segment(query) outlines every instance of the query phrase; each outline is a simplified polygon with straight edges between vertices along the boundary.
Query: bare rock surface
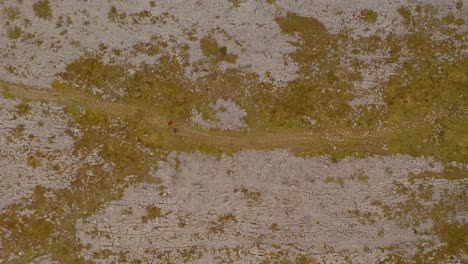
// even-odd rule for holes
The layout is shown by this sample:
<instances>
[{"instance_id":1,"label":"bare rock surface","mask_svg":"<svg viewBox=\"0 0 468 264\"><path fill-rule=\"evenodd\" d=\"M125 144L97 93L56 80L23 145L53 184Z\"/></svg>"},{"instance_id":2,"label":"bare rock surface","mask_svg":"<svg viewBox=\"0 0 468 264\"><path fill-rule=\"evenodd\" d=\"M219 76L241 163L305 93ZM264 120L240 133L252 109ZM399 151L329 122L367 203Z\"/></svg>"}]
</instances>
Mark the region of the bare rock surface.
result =
<instances>
[{"instance_id":1,"label":"bare rock surface","mask_svg":"<svg viewBox=\"0 0 468 264\"><path fill-rule=\"evenodd\" d=\"M216 103L209 106L216 112L215 116L217 120L207 120L203 119L202 115L196 111L193 112L192 122L205 128L209 128L218 127L224 130L236 130L247 127L244 119L247 115L246 111L241 108L237 105L231 100L225 100L221 98L216 101Z\"/></svg>"},{"instance_id":2,"label":"bare rock surface","mask_svg":"<svg viewBox=\"0 0 468 264\"><path fill-rule=\"evenodd\" d=\"M100 259L97 263L110 263L118 258L119 254L125 254L133 260L151 261L164 252L177 259L186 254L193 263L217 263L230 259L236 263L259 262L277 249L316 256L323 263L342 262L349 258L355 263L375 263L386 258L385 248L395 245L401 246L407 255L415 254L415 243L421 239L438 240L423 232L432 224L420 225L417 235L412 228L405 228L397 222L384 219L381 207L375 206L375 202L397 203L399 198L396 194L395 182L407 184L408 175L425 171L440 172L444 167L430 158L397 155L385 157L378 156L361 159L349 158L336 162L324 157L314 158L296 157L284 150L270 151L243 151L230 156L223 155L219 160L213 156L199 154L173 153L167 162L161 162L154 176L163 178L164 185L141 184L127 189L122 199L108 205L91 217L82 220L78 225L78 235L82 243L90 247L81 253L85 256L93 256L105 250L111 250L113 257ZM426 183L435 185L434 203L445 190L460 192L460 185L441 180Z\"/></svg>"},{"instance_id":3,"label":"bare rock surface","mask_svg":"<svg viewBox=\"0 0 468 264\"><path fill-rule=\"evenodd\" d=\"M158 0L152 1L0 0L0 82L0 233L0 263L190 263L391 263L406 260L439 258L434 263L468 263L464 233L468 219L465 143L466 106L463 102L466 77L461 69L444 69L468 56L468 0ZM400 154L332 159L325 154L338 140L344 153L369 153L358 144L380 147L375 153L409 153L417 157ZM300 157L285 149L270 149L304 142L313 157ZM299 125L280 122L270 131L269 120L288 119L287 111L297 111ZM223 141L213 143L210 131L200 131L200 127L250 133L218 133ZM244 141L268 150L244 150L228 155L217 151L239 151ZM47 88L53 85L52 100L63 103L47 103L49 90L27 90L33 88ZM280 111L251 111L278 103ZM301 23L319 28L305 33ZM249 137L236 147L235 139ZM259 129L246 126L258 121ZM304 122L311 126L301 134ZM269 132L278 133L263 142ZM270 117L256 119L256 113ZM315 128L322 135L314 139ZM7 83L22 83L23 87Z\"/></svg>"},{"instance_id":4,"label":"bare rock surface","mask_svg":"<svg viewBox=\"0 0 468 264\"><path fill-rule=\"evenodd\" d=\"M297 78L298 65L289 57L296 49L291 43L300 39L283 33L274 18L292 12L305 17L314 18L323 23L332 34L347 32L353 38L376 36L383 38L392 34L397 36L407 34L399 8L426 5L432 5L441 17L451 13L463 16L468 12L467 2L459 11L455 8L457 0L441 1L437 0L399 1L383 0L376 1L360 0L347 1L343 0L292 0L260 1L177 0L147 1L49 1L50 15L42 18L35 13L32 1L0 1L0 9L4 10L0 16L0 24L6 25L0 35L0 42L3 65L0 69L0 78L7 81L20 82L37 86L48 86L57 78L56 74L63 71L68 64L85 54L108 50L117 50L120 56L107 56L107 60L115 63L128 62L135 64L143 62L153 64L159 55L136 53L133 47L140 44L155 43L155 39L166 41L170 49L186 45L188 53L187 77L195 79L206 74L203 69L207 59L202 50L200 40L206 37L213 38L220 47L226 47L228 53L237 56L234 63L220 62L221 69L243 67L262 76L271 76L277 84L282 85ZM365 105L378 106L382 104L381 92L378 88L404 60L404 50L401 59L388 65L384 62L390 51L385 50L359 58L353 54L351 46L343 58L342 64L351 65L352 60L358 60L367 65L362 70L363 79L354 83L356 99L350 103L354 106ZM358 18L363 10L373 10L378 17L371 25ZM460 31L467 31L467 23L454 27ZM182 54L173 54L181 60ZM434 40L438 37L435 31Z\"/></svg>"},{"instance_id":5,"label":"bare rock surface","mask_svg":"<svg viewBox=\"0 0 468 264\"><path fill-rule=\"evenodd\" d=\"M63 112L63 108L55 104L35 103L21 103L15 100L7 99L0 95L0 204L0 209L27 197L31 195L37 186L53 188L65 188L71 180L78 159L73 153L74 140L66 131L69 127L70 117ZM18 105L31 108L24 114L19 113Z\"/></svg>"}]
</instances>

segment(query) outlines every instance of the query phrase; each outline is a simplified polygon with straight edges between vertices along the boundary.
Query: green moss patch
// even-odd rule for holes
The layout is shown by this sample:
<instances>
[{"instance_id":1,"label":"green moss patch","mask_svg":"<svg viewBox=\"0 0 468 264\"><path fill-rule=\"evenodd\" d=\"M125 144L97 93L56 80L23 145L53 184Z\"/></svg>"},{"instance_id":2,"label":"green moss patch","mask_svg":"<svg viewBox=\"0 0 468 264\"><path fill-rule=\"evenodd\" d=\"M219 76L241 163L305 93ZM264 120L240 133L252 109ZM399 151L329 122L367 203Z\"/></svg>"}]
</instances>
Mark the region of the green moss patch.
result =
<instances>
[{"instance_id":1,"label":"green moss patch","mask_svg":"<svg viewBox=\"0 0 468 264\"><path fill-rule=\"evenodd\" d=\"M204 55L208 57L212 57L213 58L215 62L221 61L225 61L231 63L235 63L237 56L234 54L229 54L226 46L219 46L215 39L210 36L208 36L201 39L200 40L200 47Z\"/></svg>"},{"instance_id":2,"label":"green moss patch","mask_svg":"<svg viewBox=\"0 0 468 264\"><path fill-rule=\"evenodd\" d=\"M37 17L44 19L50 20L52 17L52 10L50 6L50 4L48 0L42 0L44 1L39 1L34 3L33 5L33 9Z\"/></svg>"},{"instance_id":3,"label":"green moss patch","mask_svg":"<svg viewBox=\"0 0 468 264\"><path fill-rule=\"evenodd\" d=\"M19 39L23 34L23 30L20 28L16 26L17 27L15 27L8 32L8 37L13 40Z\"/></svg>"},{"instance_id":4,"label":"green moss patch","mask_svg":"<svg viewBox=\"0 0 468 264\"><path fill-rule=\"evenodd\" d=\"M31 110L31 106L27 103L21 103L16 106L17 113L21 115L25 115L29 113Z\"/></svg>"},{"instance_id":5,"label":"green moss patch","mask_svg":"<svg viewBox=\"0 0 468 264\"><path fill-rule=\"evenodd\" d=\"M365 21L365 22L372 23L376 23L378 19L378 13L373 10L369 9L362 9L360 13L359 18Z\"/></svg>"}]
</instances>

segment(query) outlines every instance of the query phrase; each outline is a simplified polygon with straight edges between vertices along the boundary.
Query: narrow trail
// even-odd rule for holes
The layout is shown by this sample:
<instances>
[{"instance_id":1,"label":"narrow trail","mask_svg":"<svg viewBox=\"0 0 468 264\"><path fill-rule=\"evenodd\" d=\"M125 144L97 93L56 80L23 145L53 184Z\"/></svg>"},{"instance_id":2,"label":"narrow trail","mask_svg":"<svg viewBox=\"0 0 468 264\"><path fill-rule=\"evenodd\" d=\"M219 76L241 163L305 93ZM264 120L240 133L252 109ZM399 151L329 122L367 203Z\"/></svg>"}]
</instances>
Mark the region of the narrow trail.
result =
<instances>
[{"instance_id":1,"label":"narrow trail","mask_svg":"<svg viewBox=\"0 0 468 264\"><path fill-rule=\"evenodd\" d=\"M192 126L186 123L178 124L179 131L178 135L186 142L208 146L235 149L262 149L287 148L305 151L312 148L318 144L337 144L349 141L360 141L377 140L397 131L402 131L424 125L424 122L420 121L396 126L384 126L372 129L360 128L333 129L327 128L311 130L304 130L292 129L270 132L259 131L249 132L233 132L205 130ZM161 113L154 107L136 102L105 101L83 91L70 89L61 90L36 88L18 84L13 84L0 81L0 91L8 93L16 97L33 101L54 102L65 106L77 104L96 109L105 114L112 117L131 118L137 117L149 123L153 129L167 129L167 122L170 118Z\"/></svg>"}]
</instances>

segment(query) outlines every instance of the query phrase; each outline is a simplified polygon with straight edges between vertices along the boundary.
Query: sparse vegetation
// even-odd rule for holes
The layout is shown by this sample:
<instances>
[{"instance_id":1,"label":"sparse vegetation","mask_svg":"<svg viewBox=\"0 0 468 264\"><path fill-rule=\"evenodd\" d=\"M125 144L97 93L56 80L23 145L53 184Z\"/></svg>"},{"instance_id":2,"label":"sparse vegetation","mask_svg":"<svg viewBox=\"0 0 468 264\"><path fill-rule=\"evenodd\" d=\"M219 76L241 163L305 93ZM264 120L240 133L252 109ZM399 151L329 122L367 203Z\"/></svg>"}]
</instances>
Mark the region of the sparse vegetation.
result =
<instances>
[{"instance_id":1,"label":"sparse vegetation","mask_svg":"<svg viewBox=\"0 0 468 264\"><path fill-rule=\"evenodd\" d=\"M282 101L273 105L279 105L279 109L274 110L275 116L275 120L283 120L288 123L282 126L293 127L303 126L308 123L305 121L304 116L313 116L320 123L336 124L339 119L346 123L346 116L349 115L350 107L348 103L352 98L349 92L350 87L347 80L346 72L340 67L339 56L336 49L331 50L326 47L333 47L337 45L338 39L331 35L323 24L319 20L299 16L293 13L288 13L287 16L275 18L284 33L294 36L299 36L301 40L294 44L298 50L291 55L294 60L299 64L301 77L290 83L285 93L281 95ZM311 63L318 65L318 70L310 67ZM314 78L309 78L306 76L314 76Z\"/></svg>"},{"instance_id":2,"label":"sparse vegetation","mask_svg":"<svg viewBox=\"0 0 468 264\"><path fill-rule=\"evenodd\" d=\"M349 210L349 213L355 217L359 219L357 220L363 225L372 225L376 223L376 221L374 218L374 214L371 212L362 212L357 209L353 209L355 210Z\"/></svg>"},{"instance_id":3,"label":"sparse vegetation","mask_svg":"<svg viewBox=\"0 0 468 264\"><path fill-rule=\"evenodd\" d=\"M260 197L261 197L261 193L259 192L251 191L247 190L249 189L243 188L241 190L244 195L244 197L247 201L247 203L251 206L252 206L259 203Z\"/></svg>"},{"instance_id":4,"label":"sparse vegetation","mask_svg":"<svg viewBox=\"0 0 468 264\"><path fill-rule=\"evenodd\" d=\"M412 15L411 12L408 7L405 7L403 6L401 7L397 10L398 12L403 18L406 24L407 23L408 23L411 18Z\"/></svg>"},{"instance_id":5,"label":"sparse vegetation","mask_svg":"<svg viewBox=\"0 0 468 264\"><path fill-rule=\"evenodd\" d=\"M367 182L369 180L369 176L365 175L360 175L357 177L359 181L363 182Z\"/></svg>"},{"instance_id":6,"label":"sparse vegetation","mask_svg":"<svg viewBox=\"0 0 468 264\"><path fill-rule=\"evenodd\" d=\"M466 179L468 176L468 174L465 169L458 167L447 165L446 165L443 171L440 173L433 172L427 171L417 174L412 175L411 180L413 181L416 179L427 179L434 178L445 179L453 181Z\"/></svg>"},{"instance_id":7,"label":"sparse vegetation","mask_svg":"<svg viewBox=\"0 0 468 264\"><path fill-rule=\"evenodd\" d=\"M318 264L317 260L311 256L307 256L303 254L295 254L289 250L280 248L275 251L268 251L265 259L261 262L259 263L264 264L273 263L296 264Z\"/></svg>"},{"instance_id":8,"label":"sparse vegetation","mask_svg":"<svg viewBox=\"0 0 468 264\"><path fill-rule=\"evenodd\" d=\"M455 23L456 19L453 13L451 13L446 16L442 18L442 21L446 24L451 24Z\"/></svg>"},{"instance_id":9,"label":"sparse vegetation","mask_svg":"<svg viewBox=\"0 0 468 264\"><path fill-rule=\"evenodd\" d=\"M16 106L17 113L20 115L24 115L28 114L31 110L31 106L27 103L21 103Z\"/></svg>"},{"instance_id":10,"label":"sparse vegetation","mask_svg":"<svg viewBox=\"0 0 468 264\"><path fill-rule=\"evenodd\" d=\"M228 213L221 215L218 217L218 221L211 221L209 224L208 230L208 234L215 234L213 235L219 234L223 234L225 226L229 224L230 223L237 223L238 221L236 217L233 213Z\"/></svg>"},{"instance_id":11,"label":"sparse vegetation","mask_svg":"<svg viewBox=\"0 0 468 264\"><path fill-rule=\"evenodd\" d=\"M361 10L359 17L366 22L371 23L376 23L378 19L378 13L373 10L369 9L365 9Z\"/></svg>"},{"instance_id":12,"label":"sparse vegetation","mask_svg":"<svg viewBox=\"0 0 468 264\"><path fill-rule=\"evenodd\" d=\"M5 66L5 68L9 73L14 74L16 73L16 67L8 65L9 66Z\"/></svg>"},{"instance_id":13,"label":"sparse vegetation","mask_svg":"<svg viewBox=\"0 0 468 264\"><path fill-rule=\"evenodd\" d=\"M33 5L33 9L37 17L44 19L50 20L52 17L52 10L50 6L50 4L48 0L44 0L36 2Z\"/></svg>"},{"instance_id":14,"label":"sparse vegetation","mask_svg":"<svg viewBox=\"0 0 468 264\"><path fill-rule=\"evenodd\" d=\"M41 160L35 156L34 157L33 155L28 157L28 165L35 169L36 168L40 166L41 166Z\"/></svg>"},{"instance_id":15,"label":"sparse vegetation","mask_svg":"<svg viewBox=\"0 0 468 264\"><path fill-rule=\"evenodd\" d=\"M272 223L269 228L271 231L277 231L279 229L279 225L276 223Z\"/></svg>"},{"instance_id":16,"label":"sparse vegetation","mask_svg":"<svg viewBox=\"0 0 468 264\"><path fill-rule=\"evenodd\" d=\"M234 7L240 7L240 6L242 2L242 0L229 0L227 1L231 2Z\"/></svg>"},{"instance_id":17,"label":"sparse vegetation","mask_svg":"<svg viewBox=\"0 0 468 264\"><path fill-rule=\"evenodd\" d=\"M227 48L226 46L222 46L220 47L214 38L210 36L200 39L200 47L204 55L208 57L212 57L215 61L226 61L232 63L236 61L237 57L236 55L227 53Z\"/></svg>"},{"instance_id":18,"label":"sparse vegetation","mask_svg":"<svg viewBox=\"0 0 468 264\"><path fill-rule=\"evenodd\" d=\"M342 177L335 177L337 178L330 176L329 176L324 179L325 184L326 183L332 183L336 182L338 184L343 188L344 186L344 178Z\"/></svg>"},{"instance_id":19,"label":"sparse vegetation","mask_svg":"<svg viewBox=\"0 0 468 264\"><path fill-rule=\"evenodd\" d=\"M68 86L64 83L58 80L56 80L51 84L52 88L57 89L63 89L67 87Z\"/></svg>"},{"instance_id":20,"label":"sparse vegetation","mask_svg":"<svg viewBox=\"0 0 468 264\"><path fill-rule=\"evenodd\" d=\"M390 219L396 219L406 226L411 227L417 227L421 224L431 220L433 224L432 232L440 238L444 243L441 247L434 248L425 251L424 247L418 247L419 251L412 260L422 263L428 262L430 258L433 261L444 261L448 255L460 255L464 250L466 239L466 233L468 226L466 223L461 223L454 219L456 211L462 210L466 210L466 206L462 201L466 200L466 195L462 192L447 193L447 190L438 190L439 192L444 193L444 197L439 201L432 203L425 203L420 199L428 199L425 201L432 201L432 194L428 196L423 194L425 189L421 192L421 184L413 185L405 191L399 193L401 201L393 205L384 204L379 202L373 204L381 207L386 217ZM419 192L415 190L412 186L418 186Z\"/></svg>"},{"instance_id":21,"label":"sparse vegetation","mask_svg":"<svg viewBox=\"0 0 468 264\"><path fill-rule=\"evenodd\" d=\"M9 7L4 9L4 13L7 15L8 19L8 20L12 21L17 19L18 18L20 13L18 9L17 8L13 8Z\"/></svg>"},{"instance_id":22,"label":"sparse vegetation","mask_svg":"<svg viewBox=\"0 0 468 264\"><path fill-rule=\"evenodd\" d=\"M22 136L25 129L25 125L23 124L18 124L12 131L12 136L15 138L20 138Z\"/></svg>"},{"instance_id":23,"label":"sparse vegetation","mask_svg":"<svg viewBox=\"0 0 468 264\"><path fill-rule=\"evenodd\" d=\"M226 213L228 214L224 214L220 216L218 220L220 221L218 222L222 222L225 223L230 221L236 223L238 222L234 214L232 213Z\"/></svg>"},{"instance_id":24,"label":"sparse vegetation","mask_svg":"<svg viewBox=\"0 0 468 264\"><path fill-rule=\"evenodd\" d=\"M11 93L7 91L3 91L2 94L3 97L7 99L12 99L16 97Z\"/></svg>"},{"instance_id":25,"label":"sparse vegetation","mask_svg":"<svg viewBox=\"0 0 468 264\"><path fill-rule=\"evenodd\" d=\"M0 217L0 225L12 230L7 240L1 236L4 252L16 252L17 248L27 249L23 256L18 257L19 263L29 263L38 255L52 254L53 259L65 263L77 263L85 261L79 253L83 248L76 236L76 221L93 214L106 203L120 198L127 187L138 183L161 184L161 178L149 179L150 164L154 164L170 151L190 152L196 149L209 154L230 153L246 148L265 149L286 147L301 155L329 155L335 161L347 156L359 157L403 153L415 156L434 156L439 162L464 161L467 154L467 133L465 91L468 80L468 59L454 56L454 41L464 37L443 26L463 23L457 17L458 11L441 19L430 18L431 9L401 7L398 11L410 33L404 36L370 37L354 42L345 33L331 34L320 21L291 13L275 19L282 31L299 40L291 44L297 49L290 56L299 66L299 78L278 89L269 80L263 81L255 74L239 68L222 71L218 67L220 61L235 62L237 57L225 46L220 46L210 34L199 41L211 70L195 82L184 77L186 64L165 52L169 45L163 42L141 43L134 47L135 52L160 57L154 65L114 64L103 59L106 51L120 57L124 51L101 45L101 53L87 54L71 63L52 85L54 92L19 89L1 92L5 98L28 97L37 100L59 101L55 96L75 99L66 102L66 111L83 130L84 135L77 139L75 152L85 156L93 149L99 149L102 158L116 167L111 173L97 166L83 166L69 188L56 190L39 186L27 203L11 205ZM425 172L413 176L411 180L418 183L417 192L400 182L395 183L395 193L405 199L397 204L378 204L388 219L397 220L409 228L416 227L428 217L433 223L432 231L446 244L436 251L422 252L415 258L425 264L434 256L441 261L449 254L457 255L465 250L467 226L453 217L466 198L463 194L450 194L443 201L431 204L438 189L420 182L430 178L458 181L466 178L466 170L459 167L446 165L443 173ZM354 55L389 49L392 63L405 56L405 60L381 89L387 106L377 109L350 108L352 81L360 78L341 65L342 43L355 44ZM217 130L207 131L191 127L188 121L193 108L200 109L206 118L211 113L207 106L219 98L229 97L249 112L247 120L251 132L231 134ZM317 263L312 258L279 250L265 253L268 261L286 263ZM239 222L232 212L220 216L209 224L208 235L224 233L226 228ZM150 18L149 11L128 15L113 6L108 13L109 21L120 23ZM243 188L240 194L250 206L257 205L268 197L259 192ZM51 20L52 14L48 1L38 1L33 6L36 16ZM376 215L355 209L348 212L364 224L374 224ZM147 206L143 222L165 216L159 207ZM202 250L187 248L178 252L184 261L196 260ZM378 13L365 9L359 15L367 23L377 23ZM37 169L46 159L37 153L27 157L28 164ZM448 38L441 41L432 41L431 31L439 27ZM10 39L19 39L25 35L21 28L16 27L7 32ZM15 110L20 116L31 112L30 104L20 103ZM167 129L167 120L175 120L181 133L176 135ZM345 178L328 176L324 181L345 186ZM361 173L352 176L360 182L369 182L369 176ZM18 19L17 11L6 10L9 20ZM13 132L23 138L25 127L20 125ZM95 253L99 257L112 256L111 250ZM51 169L61 173L64 167L55 163ZM167 187L159 186L161 198L167 195ZM268 226L271 231L279 230L277 223ZM316 126L311 127L308 117L318 121ZM185 227L187 223L179 218L178 227ZM56 26L67 23L60 16ZM130 216L133 211L126 209L123 213ZM17 69L5 68L12 74ZM233 5L240 5L241 1L233 1ZM455 6L461 10L462 1ZM266 71L265 76L271 78L271 73ZM155 1L150 1L150 6L155 7ZM305 136L306 131L312 133L310 137ZM89 171L100 177L91 177ZM123 256L121 262L129 262ZM266 0L271 5L276 1ZM24 216L23 211L32 212Z\"/></svg>"},{"instance_id":26,"label":"sparse vegetation","mask_svg":"<svg viewBox=\"0 0 468 264\"><path fill-rule=\"evenodd\" d=\"M147 215L143 217L146 219L150 220L161 217L162 215L162 213L161 208L154 206L147 206L146 209Z\"/></svg>"},{"instance_id":27,"label":"sparse vegetation","mask_svg":"<svg viewBox=\"0 0 468 264\"><path fill-rule=\"evenodd\" d=\"M19 39L23 34L23 30L20 28L16 26L17 27L15 27L11 30L8 32L8 37L13 40Z\"/></svg>"},{"instance_id":28,"label":"sparse vegetation","mask_svg":"<svg viewBox=\"0 0 468 264\"><path fill-rule=\"evenodd\" d=\"M118 9L114 6L112 6L109 11L108 13L108 17L111 22L120 23L124 23L124 21L127 16L128 15L124 12L119 13L117 10Z\"/></svg>"}]
</instances>

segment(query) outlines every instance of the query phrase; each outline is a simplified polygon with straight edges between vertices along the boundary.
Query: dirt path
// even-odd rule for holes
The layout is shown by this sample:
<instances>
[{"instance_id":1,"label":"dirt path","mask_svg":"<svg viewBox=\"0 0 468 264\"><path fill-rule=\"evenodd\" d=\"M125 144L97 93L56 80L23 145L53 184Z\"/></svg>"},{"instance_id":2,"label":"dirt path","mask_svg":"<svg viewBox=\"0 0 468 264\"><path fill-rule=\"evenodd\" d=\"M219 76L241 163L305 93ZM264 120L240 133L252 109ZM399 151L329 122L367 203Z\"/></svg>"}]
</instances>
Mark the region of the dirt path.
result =
<instances>
[{"instance_id":1,"label":"dirt path","mask_svg":"<svg viewBox=\"0 0 468 264\"><path fill-rule=\"evenodd\" d=\"M398 131L402 131L425 125L420 121L409 124L405 123L394 127L389 125L374 129L356 128L349 128L340 130L332 128L322 129L311 131L290 129L272 132L257 131L253 132L239 132L209 131L200 129L185 123L178 125L179 131L178 135L184 141L192 144L232 150L249 149L264 149L287 148L299 151L310 151L319 145L334 144L345 144L351 141L358 141L362 143L381 142L387 136ZM131 118L137 116L148 123L152 129L167 129L167 122L170 118L164 115L154 107L136 102L112 102L99 99L94 96L78 90L68 89L63 90L41 89L3 82L0 81L0 91L8 93L14 96L28 100L54 102L64 105L78 104L98 111L112 117Z\"/></svg>"}]
</instances>

